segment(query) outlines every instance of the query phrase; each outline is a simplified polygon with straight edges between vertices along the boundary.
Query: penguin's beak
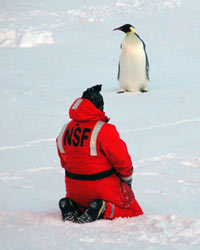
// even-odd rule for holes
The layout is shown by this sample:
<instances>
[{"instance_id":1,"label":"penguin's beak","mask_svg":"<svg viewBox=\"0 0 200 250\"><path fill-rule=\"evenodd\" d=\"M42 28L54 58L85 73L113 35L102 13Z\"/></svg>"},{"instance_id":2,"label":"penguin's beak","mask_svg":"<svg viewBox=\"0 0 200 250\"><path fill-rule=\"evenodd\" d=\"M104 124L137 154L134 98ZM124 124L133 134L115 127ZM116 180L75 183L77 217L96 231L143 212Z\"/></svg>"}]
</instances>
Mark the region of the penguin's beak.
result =
<instances>
[{"instance_id":1,"label":"penguin's beak","mask_svg":"<svg viewBox=\"0 0 200 250\"><path fill-rule=\"evenodd\" d=\"M121 30L121 27L116 28L112 30L114 31L117 30Z\"/></svg>"}]
</instances>

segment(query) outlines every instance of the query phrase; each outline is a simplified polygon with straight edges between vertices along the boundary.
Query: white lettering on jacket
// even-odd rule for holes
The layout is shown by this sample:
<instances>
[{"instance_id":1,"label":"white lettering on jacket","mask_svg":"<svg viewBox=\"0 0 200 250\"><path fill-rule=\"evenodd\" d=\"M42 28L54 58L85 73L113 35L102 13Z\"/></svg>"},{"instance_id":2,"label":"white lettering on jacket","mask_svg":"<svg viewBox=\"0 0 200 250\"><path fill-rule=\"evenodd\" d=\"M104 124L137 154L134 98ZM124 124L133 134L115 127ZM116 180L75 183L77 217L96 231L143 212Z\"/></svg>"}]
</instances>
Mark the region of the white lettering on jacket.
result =
<instances>
[{"instance_id":1,"label":"white lettering on jacket","mask_svg":"<svg viewBox=\"0 0 200 250\"><path fill-rule=\"evenodd\" d=\"M101 121L97 121L93 129L90 140L90 155L93 156L97 156L97 147L96 142L97 144L97 139L99 132L104 124L105 123ZM63 147L64 131L65 133L68 123L64 125L60 133L59 133L57 142L58 148L60 152L61 153L65 153L65 151Z\"/></svg>"}]
</instances>

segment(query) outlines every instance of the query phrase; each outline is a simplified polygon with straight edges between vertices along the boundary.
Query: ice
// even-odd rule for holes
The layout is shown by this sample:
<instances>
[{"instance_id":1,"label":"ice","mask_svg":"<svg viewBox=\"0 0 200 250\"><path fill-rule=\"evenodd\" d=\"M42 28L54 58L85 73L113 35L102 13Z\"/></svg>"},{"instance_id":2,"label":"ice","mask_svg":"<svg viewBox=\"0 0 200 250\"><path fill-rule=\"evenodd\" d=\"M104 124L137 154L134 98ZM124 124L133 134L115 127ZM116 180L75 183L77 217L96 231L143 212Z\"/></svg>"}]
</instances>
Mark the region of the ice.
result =
<instances>
[{"instance_id":1,"label":"ice","mask_svg":"<svg viewBox=\"0 0 200 250\"><path fill-rule=\"evenodd\" d=\"M0 250L18 250L109 249L188 250L200 250L200 131L200 98L199 72L200 60L199 11L200 3L196 0L191 1L183 0L104 0L100 1L92 0L81 1L41 0L20 1L8 0L1 3L0 24L0 102L1 106L0 115L0 160ZM110 122L115 124L121 136L126 142L134 164L135 171L132 186L138 201L144 211L144 215L134 218L118 219L111 221L97 221L93 223L78 225L68 222L62 223L57 201L65 195L64 176L57 154L55 140L64 124L69 121L68 110L75 98L81 96L83 91L94 84L102 84L106 114L111 118ZM148 93L130 93L118 94L117 72L121 41L125 37L122 32L114 33L113 29L129 22L135 26L138 33L145 43L150 63L150 89Z\"/></svg>"}]
</instances>

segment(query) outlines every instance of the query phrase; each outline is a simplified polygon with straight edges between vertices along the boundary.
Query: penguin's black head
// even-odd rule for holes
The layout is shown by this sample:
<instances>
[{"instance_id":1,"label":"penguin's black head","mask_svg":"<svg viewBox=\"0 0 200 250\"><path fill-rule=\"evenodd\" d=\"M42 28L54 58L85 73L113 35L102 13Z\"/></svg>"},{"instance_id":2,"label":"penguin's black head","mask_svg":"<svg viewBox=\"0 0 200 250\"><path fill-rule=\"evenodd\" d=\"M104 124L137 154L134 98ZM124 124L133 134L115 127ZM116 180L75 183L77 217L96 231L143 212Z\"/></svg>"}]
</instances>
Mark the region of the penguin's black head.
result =
<instances>
[{"instance_id":1,"label":"penguin's black head","mask_svg":"<svg viewBox=\"0 0 200 250\"><path fill-rule=\"evenodd\" d=\"M126 24L124 25L114 29L113 31L118 30L120 30L126 33L131 32L135 32L135 27L129 24Z\"/></svg>"}]
</instances>

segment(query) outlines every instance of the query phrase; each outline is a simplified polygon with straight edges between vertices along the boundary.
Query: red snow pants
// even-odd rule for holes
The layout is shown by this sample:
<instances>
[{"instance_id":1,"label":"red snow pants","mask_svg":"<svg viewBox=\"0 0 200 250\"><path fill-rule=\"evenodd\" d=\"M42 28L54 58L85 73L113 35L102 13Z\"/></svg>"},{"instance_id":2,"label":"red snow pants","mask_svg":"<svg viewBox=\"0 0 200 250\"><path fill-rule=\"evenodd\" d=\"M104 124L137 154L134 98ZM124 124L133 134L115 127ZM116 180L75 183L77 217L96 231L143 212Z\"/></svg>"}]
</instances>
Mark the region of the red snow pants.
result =
<instances>
[{"instance_id":1,"label":"red snow pants","mask_svg":"<svg viewBox=\"0 0 200 250\"><path fill-rule=\"evenodd\" d=\"M104 214L104 219L114 219L120 217L133 217L144 214L140 206L136 200L133 192L131 188L125 183L120 180L115 174L110 176L103 179L90 181L82 181L69 178L65 176L66 192L66 197L69 198L75 202L82 208L87 209L92 201L96 199L100 199L106 201L106 210Z\"/></svg>"}]
</instances>

